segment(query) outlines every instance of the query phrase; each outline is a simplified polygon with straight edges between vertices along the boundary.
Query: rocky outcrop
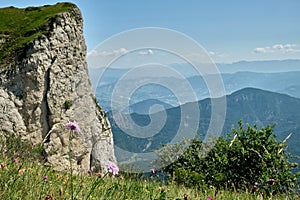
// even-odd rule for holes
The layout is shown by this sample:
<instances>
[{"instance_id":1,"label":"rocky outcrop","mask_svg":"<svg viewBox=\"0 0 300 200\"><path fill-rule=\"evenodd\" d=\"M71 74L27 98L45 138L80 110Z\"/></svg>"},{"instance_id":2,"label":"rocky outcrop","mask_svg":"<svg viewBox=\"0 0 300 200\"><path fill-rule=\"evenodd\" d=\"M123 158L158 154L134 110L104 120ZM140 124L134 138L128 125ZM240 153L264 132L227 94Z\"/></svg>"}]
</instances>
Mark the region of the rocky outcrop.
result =
<instances>
[{"instance_id":1,"label":"rocky outcrop","mask_svg":"<svg viewBox=\"0 0 300 200\"><path fill-rule=\"evenodd\" d=\"M83 35L83 21L79 9L75 7L71 12L65 12L59 14L47 24L47 33L40 36L24 48L18 56L12 63L1 66L0 79L0 134L13 133L22 137L22 139L30 141L34 145L43 143L47 161L57 170L63 170L68 169L69 165L68 155L69 133L66 128L65 124L69 121L76 121L79 125L81 130L71 141L71 145L72 151L71 156L74 170L79 171L84 171L93 168L100 170L104 170L104 165L106 161L115 161L113 145L113 139L110 124L104 113L98 105L95 98L89 79L86 60L86 47Z\"/></svg>"}]
</instances>

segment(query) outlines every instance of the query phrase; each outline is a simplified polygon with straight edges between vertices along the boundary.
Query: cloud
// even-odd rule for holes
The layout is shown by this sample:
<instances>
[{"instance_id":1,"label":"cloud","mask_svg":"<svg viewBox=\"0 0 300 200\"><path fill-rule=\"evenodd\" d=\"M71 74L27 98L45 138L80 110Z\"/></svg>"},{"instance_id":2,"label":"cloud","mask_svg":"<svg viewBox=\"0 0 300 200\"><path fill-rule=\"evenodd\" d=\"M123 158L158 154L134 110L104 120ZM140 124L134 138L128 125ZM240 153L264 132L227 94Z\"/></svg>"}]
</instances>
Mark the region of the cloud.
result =
<instances>
[{"instance_id":1,"label":"cloud","mask_svg":"<svg viewBox=\"0 0 300 200\"><path fill-rule=\"evenodd\" d=\"M125 48L121 48L119 49L108 51L103 51L91 50L91 51L87 53L88 57L101 57L101 58L105 57L109 57L109 58L113 57L117 57L124 54L129 53L129 51ZM150 49L146 50L143 50L136 52L140 55L153 55L154 53L154 51Z\"/></svg>"},{"instance_id":2,"label":"cloud","mask_svg":"<svg viewBox=\"0 0 300 200\"><path fill-rule=\"evenodd\" d=\"M209 56L215 56L217 54L215 52L211 51L208 52Z\"/></svg>"},{"instance_id":3,"label":"cloud","mask_svg":"<svg viewBox=\"0 0 300 200\"><path fill-rule=\"evenodd\" d=\"M230 56L227 54L211 51L208 51L208 55L211 57L214 57L217 58L215 57L222 58Z\"/></svg>"},{"instance_id":4,"label":"cloud","mask_svg":"<svg viewBox=\"0 0 300 200\"><path fill-rule=\"evenodd\" d=\"M87 60L89 68L96 68L108 66L112 61L116 59L120 56L125 54L129 52L126 48L118 48L120 49L111 50L107 51L99 50L96 49L88 52L87 55Z\"/></svg>"},{"instance_id":5,"label":"cloud","mask_svg":"<svg viewBox=\"0 0 300 200\"><path fill-rule=\"evenodd\" d=\"M125 48L120 48L120 49L109 51L104 51L98 52L100 51L93 50L89 52L88 51L88 56L93 56L108 57L113 57L118 56L124 54L125 54L129 51Z\"/></svg>"},{"instance_id":6,"label":"cloud","mask_svg":"<svg viewBox=\"0 0 300 200\"><path fill-rule=\"evenodd\" d=\"M273 52L273 50L269 47L257 47L259 48L255 48L254 51L256 53L264 53Z\"/></svg>"},{"instance_id":7,"label":"cloud","mask_svg":"<svg viewBox=\"0 0 300 200\"><path fill-rule=\"evenodd\" d=\"M141 55L153 55L154 54L153 50L149 49L144 51L139 51L138 54Z\"/></svg>"},{"instance_id":8,"label":"cloud","mask_svg":"<svg viewBox=\"0 0 300 200\"><path fill-rule=\"evenodd\" d=\"M274 45L270 47L271 46L263 47L258 47L253 50L254 53L291 53L300 52L300 49L295 48L298 46L295 44L274 44Z\"/></svg>"}]
</instances>

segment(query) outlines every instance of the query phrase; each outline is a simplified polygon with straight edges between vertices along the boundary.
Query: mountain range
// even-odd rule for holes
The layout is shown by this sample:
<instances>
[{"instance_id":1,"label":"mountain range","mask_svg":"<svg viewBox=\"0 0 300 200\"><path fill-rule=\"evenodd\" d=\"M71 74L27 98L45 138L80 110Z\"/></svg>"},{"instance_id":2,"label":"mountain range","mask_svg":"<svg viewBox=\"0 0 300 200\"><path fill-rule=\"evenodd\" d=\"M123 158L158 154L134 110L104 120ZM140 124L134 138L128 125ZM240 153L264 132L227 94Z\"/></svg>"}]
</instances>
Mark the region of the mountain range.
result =
<instances>
[{"instance_id":1,"label":"mountain range","mask_svg":"<svg viewBox=\"0 0 300 200\"><path fill-rule=\"evenodd\" d=\"M115 136L114 139L115 145L125 150L132 152L150 152L161 147L161 145L169 143L176 135L180 125L182 110L188 110L194 106L198 107L200 111L200 118L198 126L195 130L189 129L190 123L194 123L192 119L186 123L183 135L189 135L193 132L204 136L207 132L211 118L211 99L207 98L199 101L187 103L176 107L166 108L165 110L148 115L144 114L116 112L117 114L110 111L107 115L112 125L112 129ZM300 133L300 99L286 95L254 88L244 88L226 96L227 108L226 115L222 116L226 118L222 132L223 136L231 132L231 128L240 120L251 125L257 124L259 128L265 125L277 123L274 129L279 139L283 139L292 132L292 135L288 142L290 152L295 155L300 155L299 143ZM136 125L145 127L152 123L153 120L165 122L161 129L153 131L157 133L149 137L137 137L147 133L141 133L130 122L131 118ZM137 107L143 104L147 105L151 104L152 100L147 100L138 104ZM115 121L121 122L121 127L126 126L126 132L124 132ZM191 114L195 111L190 109ZM131 106L136 107L136 104Z\"/></svg>"},{"instance_id":2,"label":"mountain range","mask_svg":"<svg viewBox=\"0 0 300 200\"><path fill-rule=\"evenodd\" d=\"M300 60L292 59L288 59L286 60L279 60L257 61L242 61L231 63L217 63L215 64L221 74L233 74L239 72L245 72L268 73L277 73L293 71L300 71ZM119 68L114 68L106 67L108 68L100 67L95 67L89 67L89 73L91 81L93 88L100 86L97 84L103 85L112 83L116 81L123 75L131 69L126 68L122 68L122 66ZM195 72L189 63L174 63L170 64L170 68L172 68L180 72L185 74L185 77L190 77L195 76ZM153 74L159 75L159 71ZM140 75L140 77L146 75L144 74ZM100 83L97 82L101 79Z\"/></svg>"},{"instance_id":3,"label":"mountain range","mask_svg":"<svg viewBox=\"0 0 300 200\"><path fill-rule=\"evenodd\" d=\"M137 153L141 152L145 153L160 148L162 144L170 143L176 135L180 125L182 115L190 117L189 122L184 122L183 135L201 134L203 138L206 134L211 120L211 95L205 82L206 78L213 80L221 77L227 102L226 107L226 115L220 117L226 119L221 134L231 133L231 129L240 120L251 125L256 124L260 127L270 124L277 123L274 130L279 139L284 139L288 134L293 133L288 142L288 149L292 154L300 156L300 151L298 138L300 138L300 60L275 60L271 61L244 61L228 64L216 64L220 72L220 77L215 74L196 75L187 65L179 63L170 66L185 76L180 78L161 74L157 71L157 76L145 74L139 74L129 79L124 79L124 75L131 69L113 68L107 68L102 75L103 69L91 69L90 73L97 100L106 112L113 129L115 144L122 149ZM111 98L117 88L120 87L120 80L123 76L121 92L125 95L116 95L116 99ZM196 126L192 116L195 112L195 108L199 109L200 117L199 122ZM195 95L194 97L187 88L184 82L188 83ZM131 86L140 86L134 91L130 91ZM187 110L191 112L182 114L182 110ZM171 89L176 87L176 91ZM126 94L130 94L129 98Z\"/></svg>"},{"instance_id":4,"label":"mountain range","mask_svg":"<svg viewBox=\"0 0 300 200\"><path fill-rule=\"evenodd\" d=\"M130 105L149 99L156 99L174 107L186 103L205 99L210 97L210 94L203 77L199 76L193 76L186 79L180 79L172 77L148 77L149 81L153 83L161 83L162 85L175 86L178 91L181 91L174 94L165 87L155 84L149 84L138 89L130 99ZM221 74L222 79L225 91L227 95L244 88L249 87L257 88L274 92L290 95L290 96L300 98L300 84L299 79L300 75L300 71L293 71L289 72L266 73L248 72L238 72L231 74ZM116 107L124 108L127 105L122 105L127 102L119 99L115 100L111 100L111 97L115 89L116 84L119 80L115 77L114 82L103 84L97 87L95 92L100 104L106 112L111 110L111 101L117 105ZM126 89L132 85L139 84L140 78L123 81L122 84L124 87L124 93L130 93L130 91L126 92ZM186 87L182 82L186 82L190 85L196 96L192 96L190 91L186 89ZM205 75L211 79L215 79L214 75ZM178 99L186 99L185 102L178 102ZM147 112L137 111L138 113L147 114Z\"/></svg>"}]
</instances>

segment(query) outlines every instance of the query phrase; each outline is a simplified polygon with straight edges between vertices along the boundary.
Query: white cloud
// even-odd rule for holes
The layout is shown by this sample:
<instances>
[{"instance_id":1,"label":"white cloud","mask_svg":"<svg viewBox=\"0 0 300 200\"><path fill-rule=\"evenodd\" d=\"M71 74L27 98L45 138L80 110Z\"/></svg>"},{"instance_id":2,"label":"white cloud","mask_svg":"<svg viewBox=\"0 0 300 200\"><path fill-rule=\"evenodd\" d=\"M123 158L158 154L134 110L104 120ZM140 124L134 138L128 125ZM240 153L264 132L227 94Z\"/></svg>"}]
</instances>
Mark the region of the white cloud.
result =
<instances>
[{"instance_id":1,"label":"white cloud","mask_svg":"<svg viewBox=\"0 0 300 200\"><path fill-rule=\"evenodd\" d=\"M211 57L218 58L222 58L230 56L227 54L211 51L208 51L208 55Z\"/></svg>"},{"instance_id":2,"label":"white cloud","mask_svg":"<svg viewBox=\"0 0 300 200\"><path fill-rule=\"evenodd\" d=\"M282 50L289 51L294 50L295 47L296 49L296 45L294 44L284 44L286 45L280 44L276 44L271 47L274 49Z\"/></svg>"},{"instance_id":3,"label":"white cloud","mask_svg":"<svg viewBox=\"0 0 300 200\"><path fill-rule=\"evenodd\" d=\"M99 52L95 50L93 50L89 52L88 51L88 56L94 56L109 57L113 57L118 56L124 54L125 54L129 51L128 50L124 48L120 48L120 49L109 51L103 51Z\"/></svg>"},{"instance_id":4,"label":"white cloud","mask_svg":"<svg viewBox=\"0 0 300 200\"><path fill-rule=\"evenodd\" d=\"M208 52L209 56L215 56L217 54L215 52L211 51Z\"/></svg>"},{"instance_id":5,"label":"white cloud","mask_svg":"<svg viewBox=\"0 0 300 200\"><path fill-rule=\"evenodd\" d=\"M259 48L255 48L254 51L256 53L266 53L271 51L270 48L271 47L257 47Z\"/></svg>"},{"instance_id":6,"label":"white cloud","mask_svg":"<svg viewBox=\"0 0 300 200\"><path fill-rule=\"evenodd\" d=\"M126 48L118 48L120 49L111 50L107 51L95 50L88 52L87 57L87 61L90 68L95 68L104 67L108 65L114 60L120 56L129 52Z\"/></svg>"},{"instance_id":7,"label":"white cloud","mask_svg":"<svg viewBox=\"0 0 300 200\"><path fill-rule=\"evenodd\" d=\"M300 52L300 49L295 48L298 46L295 44L274 44L274 45L270 47L271 46L263 47L258 47L253 50L255 54L256 53L291 53Z\"/></svg>"},{"instance_id":8,"label":"white cloud","mask_svg":"<svg viewBox=\"0 0 300 200\"><path fill-rule=\"evenodd\" d=\"M141 55L153 55L154 54L153 50L149 49L144 51L139 51L138 54Z\"/></svg>"}]
</instances>

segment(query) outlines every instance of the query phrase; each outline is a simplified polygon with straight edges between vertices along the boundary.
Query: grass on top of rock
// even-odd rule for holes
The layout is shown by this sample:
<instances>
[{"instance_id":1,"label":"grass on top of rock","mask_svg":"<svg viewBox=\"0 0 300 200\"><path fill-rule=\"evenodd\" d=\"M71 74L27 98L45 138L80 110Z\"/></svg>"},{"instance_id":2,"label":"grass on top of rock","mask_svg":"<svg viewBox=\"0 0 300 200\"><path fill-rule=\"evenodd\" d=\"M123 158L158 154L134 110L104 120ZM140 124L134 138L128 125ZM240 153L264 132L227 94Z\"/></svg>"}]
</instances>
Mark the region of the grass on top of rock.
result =
<instances>
[{"instance_id":1,"label":"grass on top of rock","mask_svg":"<svg viewBox=\"0 0 300 200\"><path fill-rule=\"evenodd\" d=\"M32 7L22 8L8 7L0 9L0 64L4 64L7 63L17 55L19 50L23 48L36 38L46 32L47 32L49 23L56 18L58 13L67 12L71 12L75 5L71 3L58 3L52 6L47 5L40 7Z\"/></svg>"}]
</instances>

